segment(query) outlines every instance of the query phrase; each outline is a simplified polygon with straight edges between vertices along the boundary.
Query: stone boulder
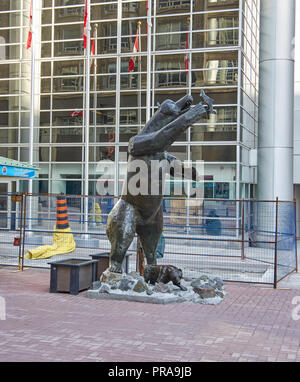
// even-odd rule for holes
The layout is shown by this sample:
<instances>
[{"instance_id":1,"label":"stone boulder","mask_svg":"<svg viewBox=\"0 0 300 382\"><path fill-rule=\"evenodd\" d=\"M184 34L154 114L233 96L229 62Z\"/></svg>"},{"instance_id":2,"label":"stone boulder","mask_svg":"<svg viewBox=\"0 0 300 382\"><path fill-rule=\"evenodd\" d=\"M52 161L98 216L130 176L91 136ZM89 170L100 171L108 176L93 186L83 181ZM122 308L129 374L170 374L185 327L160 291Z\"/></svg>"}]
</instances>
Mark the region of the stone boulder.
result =
<instances>
[{"instance_id":1,"label":"stone boulder","mask_svg":"<svg viewBox=\"0 0 300 382\"><path fill-rule=\"evenodd\" d=\"M111 285L117 282L122 278L122 274L110 272L110 271L107 270L103 272L100 278L100 282L102 283L106 283Z\"/></svg>"},{"instance_id":2,"label":"stone boulder","mask_svg":"<svg viewBox=\"0 0 300 382\"><path fill-rule=\"evenodd\" d=\"M202 275L202 276L196 279L191 282L191 286L196 294L200 296L200 298L204 300L204 299L219 298L223 299L225 295L224 285L223 281L219 278L217 277L213 277L211 278L206 275Z\"/></svg>"},{"instance_id":3,"label":"stone boulder","mask_svg":"<svg viewBox=\"0 0 300 382\"><path fill-rule=\"evenodd\" d=\"M193 291L199 295L202 299L209 298L215 298L216 296L216 291L213 287L208 284L204 284L203 286L197 286L193 287Z\"/></svg>"},{"instance_id":4,"label":"stone boulder","mask_svg":"<svg viewBox=\"0 0 300 382\"><path fill-rule=\"evenodd\" d=\"M106 284L104 284L100 286L99 293L107 293L107 295L110 291L110 289L108 285Z\"/></svg>"},{"instance_id":5,"label":"stone boulder","mask_svg":"<svg viewBox=\"0 0 300 382\"><path fill-rule=\"evenodd\" d=\"M168 285L161 282L157 283L156 283L153 289L152 288L153 293L169 293L170 291L170 289Z\"/></svg>"},{"instance_id":6,"label":"stone boulder","mask_svg":"<svg viewBox=\"0 0 300 382\"><path fill-rule=\"evenodd\" d=\"M120 280L119 285L119 289L123 291L128 291L133 289L135 283L133 279L125 277L124 277Z\"/></svg>"},{"instance_id":7,"label":"stone boulder","mask_svg":"<svg viewBox=\"0 0 300 382\"><path fill-rule=\"evenodd\" d=\"M138 280L133 288L133 291L139 293L147 292L148 291L148 287L146 283L142 280Z\"/></svg>"}]
</instances>

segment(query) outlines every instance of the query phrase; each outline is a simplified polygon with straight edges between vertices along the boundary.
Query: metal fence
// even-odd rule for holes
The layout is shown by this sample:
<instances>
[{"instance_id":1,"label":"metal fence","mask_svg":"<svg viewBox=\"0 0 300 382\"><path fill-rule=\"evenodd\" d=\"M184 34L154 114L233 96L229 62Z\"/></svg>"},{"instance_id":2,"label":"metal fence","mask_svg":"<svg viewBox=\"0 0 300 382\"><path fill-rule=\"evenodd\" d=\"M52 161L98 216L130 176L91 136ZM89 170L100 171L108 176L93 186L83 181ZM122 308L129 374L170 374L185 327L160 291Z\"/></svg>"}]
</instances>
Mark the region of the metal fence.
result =
<instances>
[{"instance_id":1,"label":"metal fence","mask_svg":"<svg viewBox=\"0 0 300 382\"><path fill-rule=\"evenodd\" d=\"M296 212L296 202L273 201L165 198L163 203L165 248L163 257L157 259L158 264L171 264L181 268L185 278L194 278L204 274L217 276L227 281L270 284L276 287L277 283L292 272L297 271ZM68 220L70 231L59 237L59 245L55 246L58 238L55 228L57 223L57 195L53 194L0 194L0 264L18 266L20 270L29 267L49 267L49 262L66 258L87 258L96 253L109 252L110 246L105 229L108 214L118 199L113 197L99 197L76 195L64 195L66 199ZM137 237L128 249L130 254L129 271L137 269ZM76 248L68 253L61 253L59 246L69 243L73 240ZM45 246L51 247L53 257L43 257ZM30 258L28 254L38 252L38 256Z\"/></svg>"}]
</instances>

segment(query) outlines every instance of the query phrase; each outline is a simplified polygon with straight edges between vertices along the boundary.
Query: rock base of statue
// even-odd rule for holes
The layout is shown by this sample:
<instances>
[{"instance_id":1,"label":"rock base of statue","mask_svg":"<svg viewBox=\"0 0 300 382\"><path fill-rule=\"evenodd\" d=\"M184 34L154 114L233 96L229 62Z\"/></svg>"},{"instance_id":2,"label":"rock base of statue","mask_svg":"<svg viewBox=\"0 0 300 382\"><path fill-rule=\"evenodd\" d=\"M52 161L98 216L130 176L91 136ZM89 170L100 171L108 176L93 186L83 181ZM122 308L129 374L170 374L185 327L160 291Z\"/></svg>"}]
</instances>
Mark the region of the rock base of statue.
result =
<instances>
[{"instance_id":1,"label":"rock base of statue","mask_svg":"<svg viewBox=\"0 0 300 382\"><path fill-rule=\"evenodd\" d=\"M107 269L102 275L99 281L94 282L92 289L88 290L87 297L93 299L117 300L141 302L147 303L162 304L189 302L211 305L216 305L222 302L226 294L223 282L220 278L211 278L205 275L191 281L181 280L181 283L187 290L182 290L171 282L166 284L159 282L154 285L145 282L144 277L138 273L132 272L128 274L124 273L122 274L110 272Z\"/></svg>"}]
</instances>

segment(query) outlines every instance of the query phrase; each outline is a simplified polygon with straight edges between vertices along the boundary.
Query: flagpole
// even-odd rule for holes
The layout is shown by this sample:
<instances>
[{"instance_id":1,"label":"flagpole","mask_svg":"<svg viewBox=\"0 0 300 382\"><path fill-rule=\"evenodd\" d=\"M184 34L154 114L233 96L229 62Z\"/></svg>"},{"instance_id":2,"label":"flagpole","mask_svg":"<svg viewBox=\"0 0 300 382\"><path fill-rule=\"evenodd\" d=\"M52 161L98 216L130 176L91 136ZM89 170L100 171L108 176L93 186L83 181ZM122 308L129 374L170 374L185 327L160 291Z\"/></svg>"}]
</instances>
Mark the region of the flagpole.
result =
<instances>
[{"instance_id":1,"label":"flagpole","mask_svg":"<svg viewBox=\"0 0 300 382\"><path fill-rule=\"evenodd\" d=\"M190 17L188 17L187 20L188 26L187 24L186 37L186 44L185 49L186 47L185 62L185 68L186 78L186 82L188 93L189 94L191 84L190 78L191 80L190 71L191 56L190 51L190 40L191 42L190 35Z\"/></svg>"},{"instance_id":2,"label":"flagpole","mask_svg":"<svg viewBox=\"0 0 300 382\"><path fill-rule=\"evenodd\" d=\"M97 99L96 88L97 80L96 76L97 70L97 61L95 55L96 57L97 49L97 34L98 24L95 24L94 29L94 38L93 43L95 48L95 52L92 52L94 57L93 58L94 78L93 88L94 92L94 98L93 96L94 105L93 103L94 113L94 166L95 168L96 156L96 145L95 147L96 141L96 136L97 136L96 132L96 128L97 122L96 124L97 110L96 112L97 106ZM93 205L93 221L92 226L96 227L95 218L96 218L95 211L95 206L96 200L95 198L96 192L94 192Z\"/></svg>"},{"instance_id":3,"label":"flagpole","mask_svg":"<svg viewBox=\"0 0 300 382\"><path fill-rule=\"evenodd\" d=\"M187 24L186 39L186 59L185 64L186 72L186 76L187 94L191 94L191 57L190 48L191 40L190 36L191 26L191 19L189 16L187 19L188 26ZM189 233L190 231L190 192L191 180L187 180L187 195L188 193L187 199L186 214L187 212L186 221L186 232ZM188 163L190 166L191 162L190 150L188 150ZM187 133L188 135L188 139L190 142L191 134L191 128L189 128Z\"/></svg>"},{"instance_id":4,"label":"flagpole","mask_svg":"<svg viewBox=\"0 0 300 382\"><path fill-rule=\"evenodd\" d=\"M146 105L146 123L150 118L151 114L150 109L151 111L151 54L152 32L152 25L151 21L152 7L152 0L148 1L147 2L147 84Z\"/></svg>"},{"instance_id":5,"label":"flagpole","mask_svg":"<svg viewBox=\"0 0 300 382\"><path fill-rule=\"evenodd\" d=\"M96 76L97 72L97 61L95 56L97 51L97 32L98 24L95 24L94 35L95 52L94 57L94 80L94 84L93 88L94 92L94 106L93 104L94 110L94 143L96 143L96 128L97 104L97 99L96 88L97 80ZM96 162L96 151L94 148L94 162Z\"/></svg>"},{"instance_id":6,"label":"flagpole","mask_svg":"<svg viewBox=\"0 0 300 382\"><path fill-rule=\"evenodd\" d=\"M90 0L86 0L86 10L87 14L86 27L86 71L85 75L86 79L85 83L86 87L85 92L85 108L84 112L85 120L85 178L84 193L86 196L84 200L84 230L86 235L88 232L88 199L87 194L88 196L89 174L89 126L90 120L89 122L90 100Z\"/></svg>"},{"instance_id":7,"label":"flagpole","mask_svg":"<svg viewBox=\"0 0 300 382\"><path fill-rule=\"evenodd\" d=\"M33 132L34 124L34 101L35 79L35 62L34 45L35 35L33 19L34 21L33 12L33 8L31 0L30 7L30 29L29 33L31 33L31 37L30 46L27 45L27 49L31 48L31 80L30 103L30 110L29 133L29 164L33 166L33 150L34 136ZM32 228L32 197L29 197L29 202L27 218L28 218L28 227L30 231ZM29 178L28 189L28 193L32 195L33 187L33 180Z\"/></svg>"},{"instance_id":8,"label":"flagpole","mask_svg":"<svg viewBox=\"0 0 300 382\"><path fill-rule=\"evenodd\" d=\"M150 105L151 114L153 114L155 109L154 104L155 106L155 93L154 91L156 83L156 79L157 75L156 74L155 57L156 56L152 55L152 61L151 59L152 64L153 72L151 87L152 92ZM153 26L153 32L151 35L151 40L153 40L153 45L155 48L156 44L156 37L157 27L157 23L155 22ZM158 2L154 1L153 6L153 14L156 15L157 11L157 3ZM148 2L148 6L150 15L151 15L150 10L152 6L152 0L150 2L151 3L149 8L149 1ZM151 32L152 30L152 23L151 25Z\"/></svg>"},{"instance_id":9,"label":"flagpole","mask_svg":"<svg viewBox=\"0 0 300 382\"><path fill-rule=\"evenodd\" d=\"M139 132L141 129L141 87L142 89L141 80L141 57L139 54L138 59L138 101L138 116ZM138 51L140 54L141 50L141 21L138 21Z\"/></svg>"}]
</instances>

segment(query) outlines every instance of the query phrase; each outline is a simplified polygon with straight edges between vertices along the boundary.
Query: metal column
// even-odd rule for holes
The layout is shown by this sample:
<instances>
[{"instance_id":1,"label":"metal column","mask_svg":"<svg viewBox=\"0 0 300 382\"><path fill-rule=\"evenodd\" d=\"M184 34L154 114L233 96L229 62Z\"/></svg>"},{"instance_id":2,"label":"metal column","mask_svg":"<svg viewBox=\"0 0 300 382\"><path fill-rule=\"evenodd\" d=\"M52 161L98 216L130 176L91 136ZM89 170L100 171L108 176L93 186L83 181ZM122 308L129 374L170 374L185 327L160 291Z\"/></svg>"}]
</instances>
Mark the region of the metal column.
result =
<instances>
[{"instance_id":1,"label":"metal column","mask_svg":"<svg viewBox=\"0 0 300 382\"><path fill-rule=\"evenodd\" d=\"M294 110L294 59L293 55L295 31L295 0L262 0L261 5L260 28L259 102L258 133L258 200L273 200L277 197L281 200L293 200L293 132Z\"/></svg>"}]
</instances>

